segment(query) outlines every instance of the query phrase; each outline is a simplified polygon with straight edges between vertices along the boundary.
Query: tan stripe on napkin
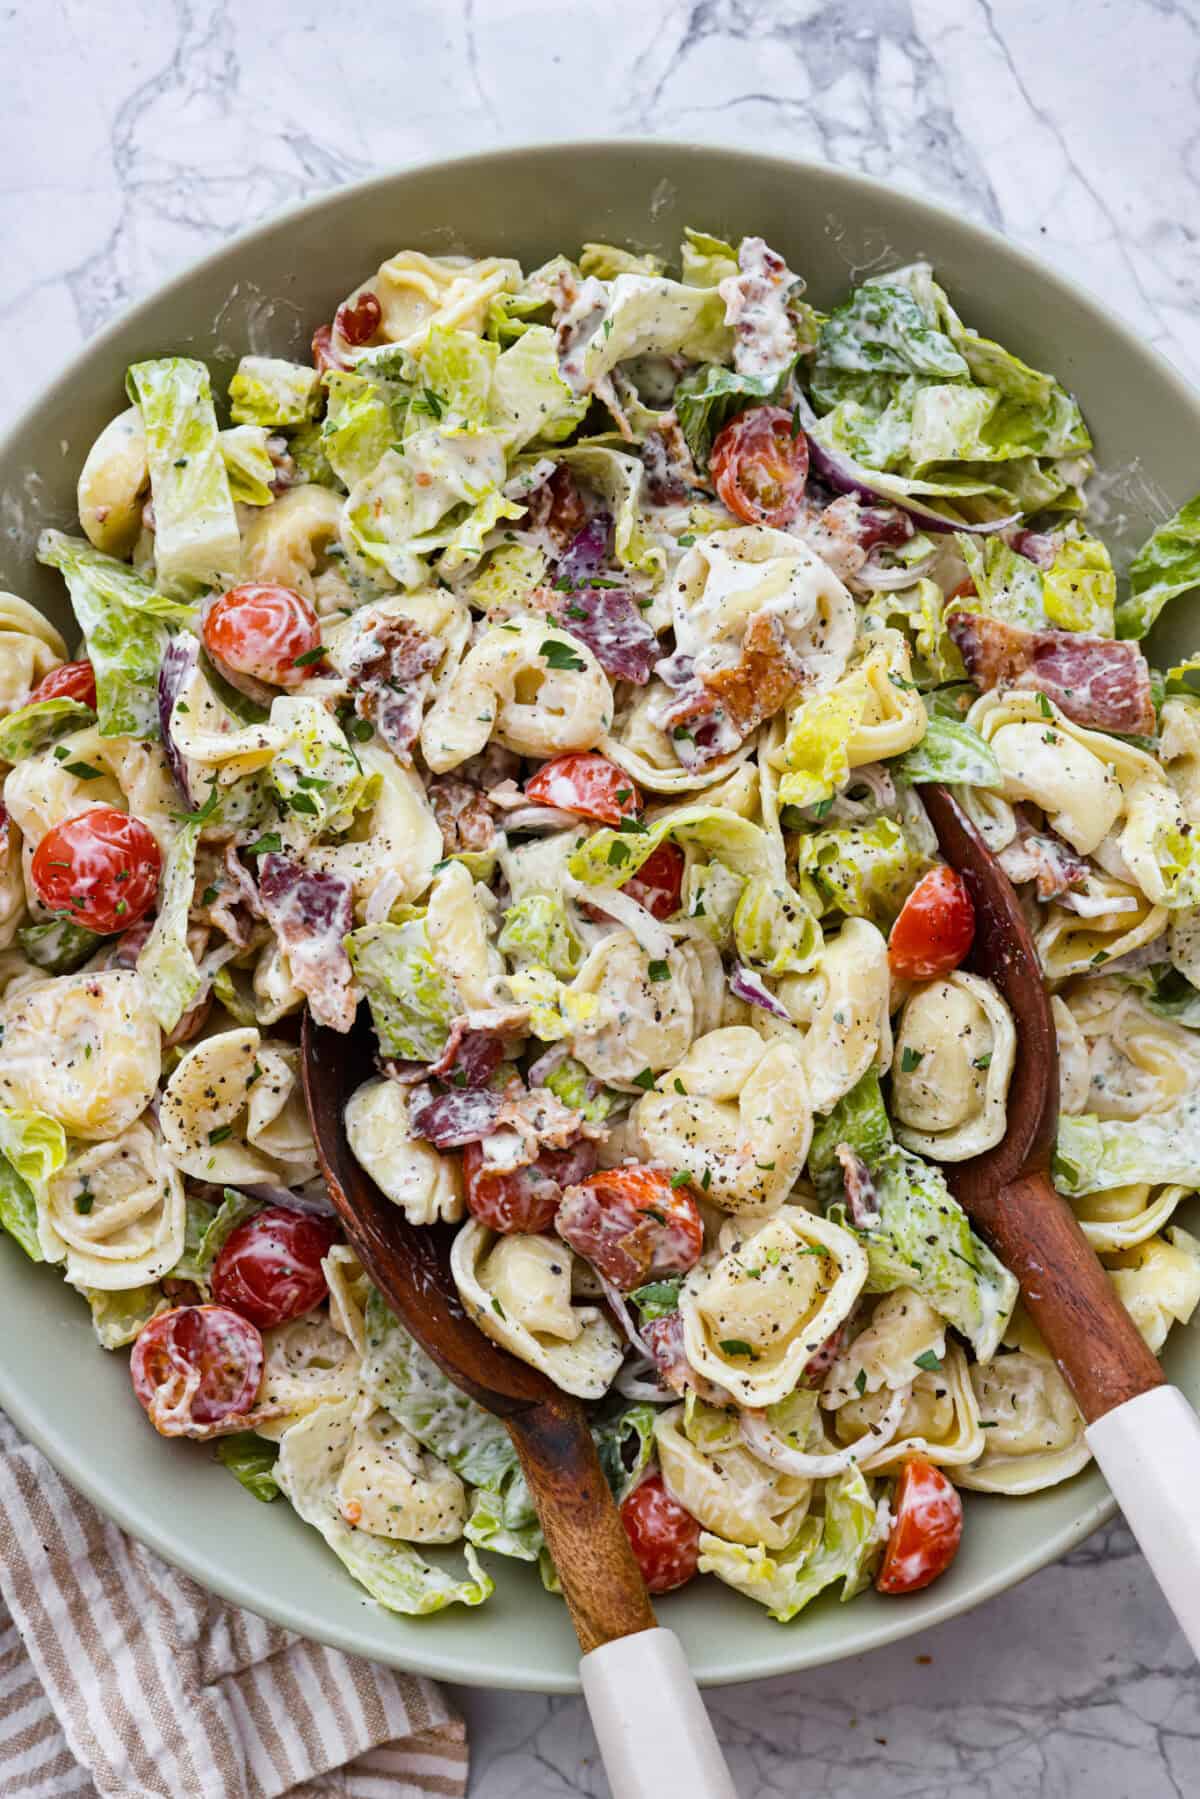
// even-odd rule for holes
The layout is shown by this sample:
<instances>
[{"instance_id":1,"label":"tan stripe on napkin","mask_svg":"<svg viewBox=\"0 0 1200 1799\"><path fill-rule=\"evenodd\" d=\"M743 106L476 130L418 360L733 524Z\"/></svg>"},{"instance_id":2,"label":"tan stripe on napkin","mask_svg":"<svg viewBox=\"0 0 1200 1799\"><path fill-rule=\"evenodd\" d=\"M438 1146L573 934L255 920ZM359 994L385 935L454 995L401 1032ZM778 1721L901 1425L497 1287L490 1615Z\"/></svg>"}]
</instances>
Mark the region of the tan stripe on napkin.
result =
<instances>
[{"instance_id":1,"label":"tan stripe on napkin","mask_svg":"<svg viewBox=\"0 0 1200 1799\"><path fill-rule=\"evenodd\" d=\"M467 1753L462 1722L451 1715L435 1686L310 1643L217 1599L111 1525L60 1480L43 1457L3 1423L0 1433L0 1597L12 1618L0 1634L0 1792L38 1799L92 1793L110 1799L252 1799L328 1799L400 1799L433 1792L457 1799L466 1791Z\"/></svg>"}]
</instances>

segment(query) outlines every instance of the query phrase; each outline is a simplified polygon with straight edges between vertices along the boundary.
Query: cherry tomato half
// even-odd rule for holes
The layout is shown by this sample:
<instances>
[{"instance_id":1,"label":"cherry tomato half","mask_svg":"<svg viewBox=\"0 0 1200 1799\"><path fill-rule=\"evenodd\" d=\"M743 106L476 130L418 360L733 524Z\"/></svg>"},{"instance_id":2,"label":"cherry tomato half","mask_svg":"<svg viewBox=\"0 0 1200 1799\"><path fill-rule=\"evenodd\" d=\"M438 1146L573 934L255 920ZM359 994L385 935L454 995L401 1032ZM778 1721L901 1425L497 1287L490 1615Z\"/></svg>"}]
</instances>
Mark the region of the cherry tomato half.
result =
<instances>
[{"instance_id":1,"label":"cherry tomato half","mask_svg":"<svg viewBox=\"0 0 1200 1799\"><path fill-rule=\"evenodd\" d=\"M311 671L321 644L319 620L309 602L293 588L271 583L249 583L234 588L221 595L204 618L203 635L208 652L231 670L277 686L288 687L300 683Z\"/></svg>"},{"instance_id":2,"label":"cherry tomato half","mask_svg":"<svg viewBox=\"0 0 1200 1799\"><path fill-rule=\"evenodd\" d=\"M905 1461L894 1495L894 1520L881 1567L875 1581L877 1590L886 1594L910 1593L924 1588L945 1571L958 1551L963 1529L963 1508L958 1492L940 1469L922 1456L912 1456Z\"/></svg>"},{"instance_id":3,"label":"cherry tomato half","mask_svg":"<svg viewBox=\"0 0 1200 1799\"><path fill-rule=\"evenodd\" d=\"M551 806L615 826L624 818L636 816L643 803L635 785L623 771L605 757L594 752L560 756L544 764L526 783L525 792L529 799L541 805Z\"/></svg>"},{"instance_id":4,"label":"cherry tomato half","mask_svg":"<svg viewBox=\"0 0 1200 1799\"><path fill-rule=\"evenodd\" d=\"M941 864L923 876L906 899L889 937L889 965L896 979L925 980L947 974L959 966L971 949L975 926L974 907L964 881L955 870Z\"/></svg>"},{"instance_id":5,"label":"cherry tomato half","mask_svg":"<svg viewBox=\"0 0 1200 1799\"><path fill-rule=\"evenodd\" d=\"M281 1325L313 1309L326 1295L328 1289L322 1262L338 1235L332 1222L281 1206L268 1207L238 1226L229 1236L215 1260L212 1277L212 1295L222 1305L230 1307L262 1329Z\"/></svg>"},{"instance_id":6,"label":"cherry tomato half","mask_svg":"<svg viewBox=\"0 0 1200 1799\"><path fill-rule=\"evenodd\" d=\"M620 1506L620 1514L648 1591L652 1594L664 1593L684 1585L695 1576L698 1567L700 1526L686 1508L670 1495L659 1475L651 1475L640 1483Z\"/></svg>"},{"instance_id":7,"label":"cherry tomato half","mask_svg":"<svg viewBox=\"0 0 1200 1799\"><path fill-rule=\"evenodd\" d=\"M52 911L67 914L73 922L102 935L124 932L154 906L161 868L161 853L154 837L145 824L109 806L98 806L78 814L49 830L40 841L31 862L31 880L41 902Z\"/></svg>"},{"instance_id":8,"label":"cherry tomato half","mask_svg":"<svg viewBox=\"0 0 1200 1799\"><path fill-rule=\"evenodd\" d=\"M637 873L621 884L620 891L628 894L660 920L670 918L680 909L685 860L682 850L674 842L664 841L650 854Z\"/></svg>"},{"instance_id":9,"label":"cherry tomato half","mask_svg":"<svg viewBox=\"0 0 1200 1799\"><path fill-rule=\"evenodd\" d=\"M565 1187L584 1178L595 1167L595 1144L585 1138L563 1150L543 1150L534 1163L507 1173L490 1171L484 1165L481 1143L466 1144L462 1156L465 1203L471 1214L487 1227L499 1233L541 1233L551 1230Z\"/></svg>"},{"instance_id":10,"label":"cherry tomato half","mask_svg":"<svg viewBox=\"0 0 1200 1799\"><path fill-rule=\"evenodd\" d=\"M209 1436L237 1428L254 1405L263 1368L263 1342L254 1324L221 1305L184 1305L155 1316L141 1331L133 1346L130 1368L134 1391L157 1431L166 1436Z\"/></svg>"},{"instance_id":11,"label":"cherry tomato half","mask_svg":"<svg viewBox=\"0 0 1200 1799\"><path fill-rule=\"evenodd\" d=\"M741 413L718 434L710 455L710 472L719 497L731 512L748 524L763 524L781 529L796 515L804 495L809 469L808 444L803 432L794 430L792 416L784 408L758 405Z\"/></svg>"},{"instance_id":12,"label":"cherry tomato half","mask_svg":"<svg viewBox=\"0 0 1200 1799\"><path fill-rule=\"evenodd\" d=\"M652 1278L686 1271L698 1261L703 1248L703 1225L695 1199L685 1186L675 1187L665 1172L640 1164L600 1172L566 1191L555 1221L558 1233L620 1290L628 1292Z\"/></svg>"},{"instance_id":13,"label":"cherry tomato half","mask_svg":"<svg viewBox=\"0 0 1200 1799\"><path fill-rule=\"evenodd\" d=\"M67 698L78 701L95 710L97 703L96 681L93 666L89 659L75 662L62 663L48 673L31 693L28 704L56 698Z\"/></svg>"}]
</instances>

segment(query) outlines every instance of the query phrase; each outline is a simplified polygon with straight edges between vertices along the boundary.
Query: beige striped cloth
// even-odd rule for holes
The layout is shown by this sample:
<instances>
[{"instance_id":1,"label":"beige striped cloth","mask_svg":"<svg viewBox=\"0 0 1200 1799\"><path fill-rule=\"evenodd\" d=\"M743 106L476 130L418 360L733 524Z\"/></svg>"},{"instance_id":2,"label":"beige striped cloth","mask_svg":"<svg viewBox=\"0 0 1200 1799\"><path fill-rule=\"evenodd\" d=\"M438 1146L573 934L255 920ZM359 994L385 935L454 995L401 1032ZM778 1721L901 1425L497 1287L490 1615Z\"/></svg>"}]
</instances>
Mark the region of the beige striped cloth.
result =
<instances>
[{"instance_id":1,"label":"beige striped cloth","mask_svg":"<svg viewBox=\"0 0 1200 1799\"><path fill-rule=\"evenodd\" d=\"M318 1646L218 1600L120 1531L62 1482L45 1458L0 1414L0 1793L7 1799L94 1799L406 1799L432 1794L462 1797L467 1787L465 1728L432 1683Z\"/></svg>"}]
</instances>

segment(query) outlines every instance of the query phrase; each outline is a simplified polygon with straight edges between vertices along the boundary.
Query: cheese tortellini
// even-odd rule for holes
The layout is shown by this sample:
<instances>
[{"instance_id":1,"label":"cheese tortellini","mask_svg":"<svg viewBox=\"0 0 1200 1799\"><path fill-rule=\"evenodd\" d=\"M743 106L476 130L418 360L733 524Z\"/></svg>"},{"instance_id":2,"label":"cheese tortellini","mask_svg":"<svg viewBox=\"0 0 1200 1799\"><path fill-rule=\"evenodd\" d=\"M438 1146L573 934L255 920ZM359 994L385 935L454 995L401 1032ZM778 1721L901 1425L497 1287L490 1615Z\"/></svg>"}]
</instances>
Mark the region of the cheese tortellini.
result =
<instances>
[{"instance_id":1,"label":"cheese tortellini","mask_svg":"<svg viewBox=\"0 0 1200 1799\"><path fill-rule=\"evenodd\" d=\"M185 1200L182 1180L165 1156L159 1134L146 1122L137 1122L115 1138L78 1149L47 1183L40 1221L41 1241L48 1259L64 1261L66 1278L76 1287L107 1291L140 1288L168 1273L183 1253L185 1232Z\"/></svg>"},{"instance_id":2,"label":"cheese tortellini","mask_svg":"<svg viewBox=\"0 0 1200 1799\"><path fill-rule=\"evenodd\" d=\"M433 326L481 335L487 319L489 305L500 293L516 291L521 279L520 267L513 259L490 257L474 261L462 256L431 257L419 251L403 250L386 260L372 277L347 296L346 308L353 308L363 293L369 291L380 305L379 339L411 351L418 349ZM338 334L339 349L353 356L355 350Z\"/></svg>"},{"instance_id":3,"label":"cheese tortellini","mask_svg":"<svg viewBox=\"0 0 1200 1799\"><path fill-rule=\"evenodd\" d=\"M754 748L753 735L735 748L696 767L686 766L678 758L670 732L659 721L659 713L670 697L662 682L654 678L643 688L635 688L624 697L610 730L598 741L598 749L633 778L639 787L651 793L669 796L710 790L742 766Z\"/></svg>"},{"instance_id":4,"label":"cheese tortellini","mask_svg":"<svg viewBox=\"0 0 1200 1799\"><path fill-rule=\"evenodd\" d=\"M488 628L447 680L421 726L421 748L428 766L436 773L446 772L481 752L491 739L522 755L542 757L594 748L612 725L613 701L607 677L589 647L545 622L525 620Z\"/></svg>"},{"instance_id":5,"label":"cheese tortellini","mask_svg":"<svg viewBox=\"0 0 1200 1799\"><path fill-rule=\"evenodd\" d=\"M909 1148L944 1162L963 1161L1000 1143L1006 1131L1006 1096L1015 1058L1016 1032L1007 1005L990 982L960 970L917 987L904 1005L896 1035L892 1077L892 1100L900 1140Z\"/></svg>"},{"instance_id":6,"label":"cheese tortellini","mask_svg":"<svg viewBox=\"0 0 1200 1799\"><path fill-rule=\"evenodd\" d=\"M211 1035L186 1051L166 1084L160 1114L164 1138L175 1165L195 1178L214 1184L303 1181L314 1172L316 1159L299 1080L298 1052L293 1046L262 1038L256 1027L245 1027Z\"/></svg>"},{"instance_id":7,"label":"cheese tortellini","mask_svg":"<svg viewBox=\"0 0 1200 1799\"><path fill-rule=\"evenodd\" d=\"M721 1231L719 1251L710 1253L686 1278L680 1297L687 1357L693 1369L749 1408L767 1407L787 1397L800 1382L805 1366L847 1317L867 1278L867 1257L856 1237L830 1220L795 1206L784 1206L762 1223L726 1224Z\"/></svg>"},{"instance_id":8,"label":"cheese tortellini","mask_svg":"<svg viewBox=\"0 0 1200 1799\"><path fill-rule=\"evenodd\" d=\"M79 520L89 540L100 551L120 558L131 555L142 529L142 515L150 484L145 434L140 409L135 404L113 418L94 441L79 476L77 491Z\"/></svg>"},{"instance_id":9,"label":"cheese tortellini","mask_svg":"<svg viewBox=\"0 0 1200 1799\"><path fill-rule=\"evenodd\" d=\"M443 1544L459 1540L467 1517L466 1493L460 1477L428 1452L384 1410L368 1410L369 1400L357 1413L346 1459L337 1480L338 1505L344 1521L353 1528L400 1541Z\"/></svg>"},{"instance_id":10,"label":"cheese tortellini","mask_svg":"<svg viewBox=\"0 0 1200 1799\"><path fill-rule=\"evenodd\" d=\"M350 1099L345 1116L347 1138L355 1158L390 1200L399 1206L411 1224L424 1225L440 1220L457 1221L464 1213L460 1171L456 1163L409 1134L408 1105L405 1089L389 1079L374 1079L361 1086Z\"/></svg>"},{"instance_id":11,"label":"cheese tortellini","mask_svg":"<svg viewBox=\"0 0 1200 1799\"><path fill-rule=\"evenodd\" d=\"M598 1399L606 1392L623 1358L622 1341L604 1313L597 1306L572 1303L573 1251L558 1238L525 1234L498 1236L473 1219L456 1234L451 1253L451 1271L466 1310L483 1333L522 1360L543 1371L562 1389L583 1398Z\"/></svg>"},{"instance_id":12,"label":"cheese tortellini","mask_svg":"<svg viewBox=\"0 0 1200 1799\"><path fill-rule=\"evenodd\" d=\"M256 1402L256 1433L278 1442L290 1425L323 1405L352 1403L359 1394L361 1382L361 1352L326 1314L311 1311L280 1326L269 1328L263 1333L264 1365Z\"/></svg>"},{"instance_id":13,"label":"cheese tortellini","mask_svg":"<svg viewBox=\"0 0 1200 1799\"><path fill-rule=\"evenodd\" d=\"M322 616L353 609L357 599L344 574L345 561L341 535L343 503L337 494L325 486L306 484L291 488L269 505L256 509L242 532L242 580L277 583L298 590Z\"/></svg>"},{"instance_id":14,"label":"cheese tortellini","mask_svg":"<svg viewBox=\"0 0 1200 1799\"><path fill-rule=\"evenodd\" d=\"M805 1027L802 1052L813 1111L826 1114L873 1067L886 1070L892 1059L892 1035L889 1010L891 985L886 943L878 928L865 919L850 918L826 944L813 974L786 978L779 984L779 996L795 1021ZM774 1020L759 1027L774 1030Z\"/></svg>"},{"instance_id":15,"label":"cheese tortellini","mask_svg":"<svg viewBox=\"0 0 1200 1799\"><path fill-rule=\"evenodd\" d=\"M11 593L0 592L0 716L12 711L27 701L31 691L54 666L67 659L67 648L58 630L26 601Z\"/></svg>"},{"instance_id":16,"label":"cheese tortellini","mask_svg":"<svg viewBox=\"0 0 1200 1799\"><path fill-rule=\"evenodd\" d=\"M1105 1259L1113 1285L1150 1349L1156 1354L1161 1350L1173 1323L1188 1323L1200 1299L1200 1242L1180 1226L1173 1226L1162 1236L1149 1236L1134 1246L1108 1255Z\"/></svg>"},{"instance_id":17,"label":"cheese tortellini","mask_svg":"<svg viewBox=\"0 0 1200 1799\"><path fill-rule=\"evenodd\" d=\"M92 1142L119 1138L147 1109L157 1087L162 1065L161 1037L142 978L134 971L119 969L41 981L14 994L0 1009L0 1098L15 1109L44 1113L59 1122L69 1135Z\"/></svg>"},{"instance_id":18,"label":"cheese tortellini","mask_svg":"<svg viewBox=\"0 0 1200 1799\"><path fill-rule=\"evenodd\" d=\"M1060 1373L1045 1353L1020 1349L999 1353L988 1362L972 1364L970 1378L978 1405L979 1423L986 1443L982 1455L970 1465L956 1468L954 1478L957 1485L985 1492L1024 1495L1055 1485L1079 1471L1090 1459L1083 1421Z\"/></svg>"},{"instance_id":19,"label":"cheese tortellini","mask_svg":"<svg viewBox=\"0 0 1200 1799\"><path fill-rule=\"evenodd\" d=\"M655 1441L663 1480L668 1491L706 1529L729 1541L775 1549L785 1548L793 1539L808 1510L813 1483L769 1466L741 1443L736 1412L697 1407L704 1415L704 1428L689 1436L682 1405L660 1413L655 1422Z\"/></svg>"},{"instance_id":20,"label":"cheese tortellini","mask_svg":"<svg viewBox=\"0 0 1200 1799\"><path fill-rule=\"evenodd\" d=\"M588 956L570 988L575 995L595 996L595 1006L577 1026L572 1039L572 1053L600 1080L629 1083L648 1068L656 1072L680 1062L695 1039L720 1024L725 984L718 951L705 938L678 941L665 959L666 973L650 967L657 959L646 952L629 933L618 930L605 937Z\"/></svg>"},{"instance_id":21,"label":"cheese tortellini","mask_svg":"<svg viewBox=\"0 0 1200 1799\"><path fill-rule=\"evenodd\" d=\"M724 1210L739 1213L771 1210L784 1202L803 1169L812 1129L804 1063L796 1048L788 1040L766 1041L749 1026L728 1026L697 1039L684 1059L667 1073L660 1090L646 1095L636 1106L634 1124L650 1161L694 1173L697 1183L704 1176L707 1199Z\"/></svg>"}]
</instances>

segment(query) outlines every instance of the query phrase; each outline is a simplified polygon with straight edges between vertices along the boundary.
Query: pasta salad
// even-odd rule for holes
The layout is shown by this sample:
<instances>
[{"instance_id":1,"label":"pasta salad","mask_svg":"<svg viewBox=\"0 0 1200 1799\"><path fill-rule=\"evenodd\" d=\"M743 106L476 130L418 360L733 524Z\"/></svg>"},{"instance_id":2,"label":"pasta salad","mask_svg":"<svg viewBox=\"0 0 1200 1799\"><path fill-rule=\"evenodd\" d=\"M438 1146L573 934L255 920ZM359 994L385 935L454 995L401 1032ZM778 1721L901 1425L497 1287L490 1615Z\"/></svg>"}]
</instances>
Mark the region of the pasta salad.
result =
<instances>
[{"instance_id":1,"label":"pasta salad","mask_svg":"<svg viewBox=\"0 0 1200 1799\"><path fill-rule=\"evenodd\" d=\"M64 579L76 623L70 641L19 596L0 595L0 1223L27 1257L55 1265L88 1305L102 1346L130 1350L132 1389L159 1434L202 1439L258 1500L287 1500L379 1603L409 1614L488 1598L487 1553L552 1566L507 1432L446 1380L372 1289L324 1194L299 1082L299 1014L344 1033L368 1007L378 1064L345 1113L353 1156L414 1226L455 1225L451 1269L466 1310L490 1338L588 1404L601 1460L653 1593L711 1573L787 1622L821 1592L915 1591L950 1565L964 1528L960 1489L1020 1497L1068 1479L1089 1459L1080 1417L1005 1268L969 1226L945 1173L1003 1139L1016 1032L1002 995L969 967L975 917L962 880L939 860L921 788L947 782L1017 887L1050 989L1062 1064L1056 1180L1153 1350L1200 1300L1200 1244L1174 1217L1200 1180L1200 660L1156 671L1138 646L1166 602L1200 582L1200 499L1160 525L1120 582L1087 513L1092 440L1072 394L963 321L925 263L870 277L823 315L775 250L688 231L677 265L601 243L539 266L400 251L360 284L313 337L311 363L246 354L218 400L203 362L165 355L127 370L128 406L99 434L78 477L79 532L45 531L37 554Z\"/></svg>"}]
</instances>

